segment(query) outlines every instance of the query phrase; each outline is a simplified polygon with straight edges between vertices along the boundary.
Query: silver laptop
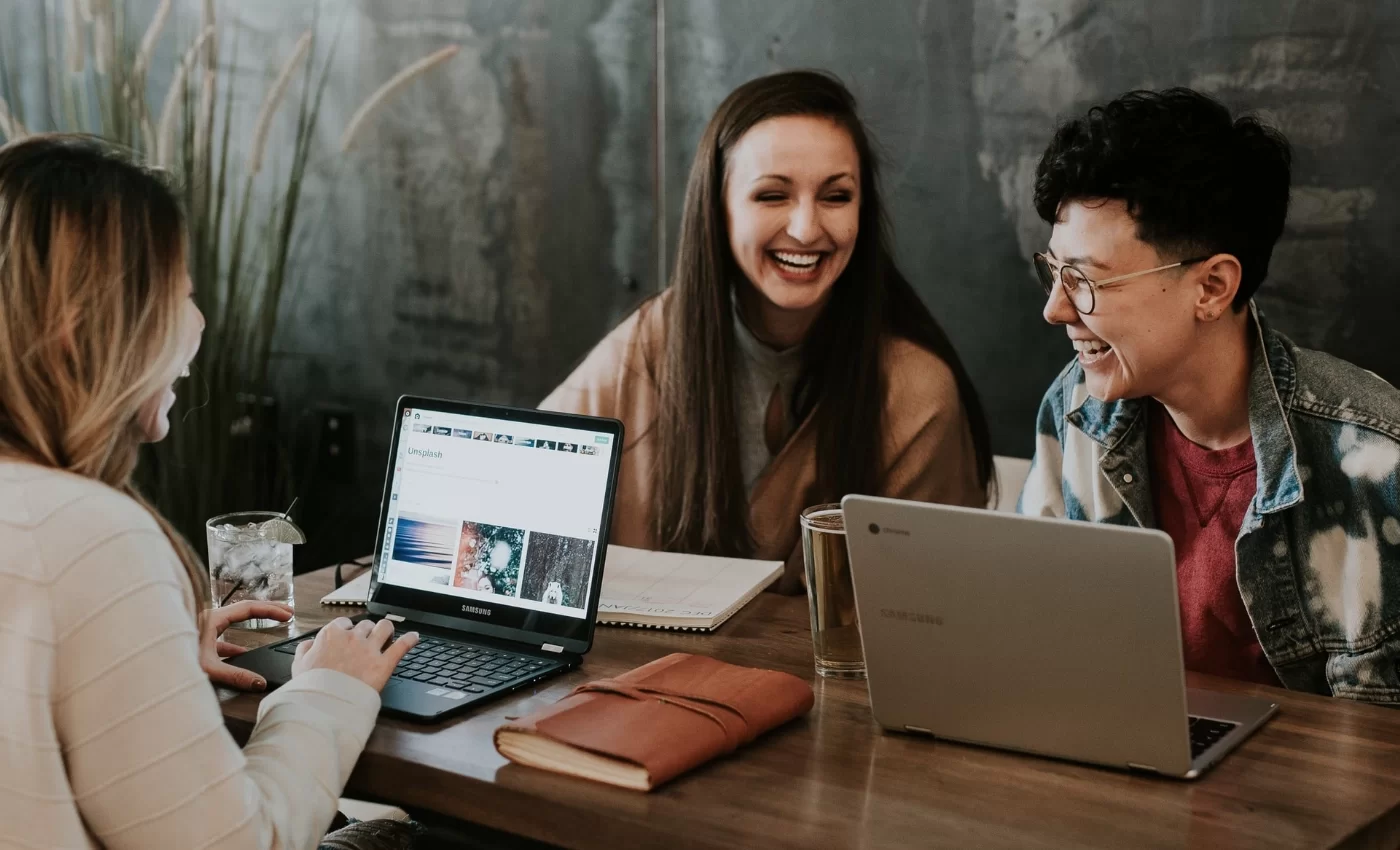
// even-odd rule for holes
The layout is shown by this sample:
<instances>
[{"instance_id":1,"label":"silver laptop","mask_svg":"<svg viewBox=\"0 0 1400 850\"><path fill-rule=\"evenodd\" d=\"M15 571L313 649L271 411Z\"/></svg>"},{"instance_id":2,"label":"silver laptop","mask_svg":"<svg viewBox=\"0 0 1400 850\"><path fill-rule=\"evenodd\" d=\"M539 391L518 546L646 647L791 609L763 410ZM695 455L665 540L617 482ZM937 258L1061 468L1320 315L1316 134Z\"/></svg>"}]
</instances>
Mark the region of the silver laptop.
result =
<instances>
[{"instance_id":1,"label":"silver laptop","mask_svg":"<svg viewBox=\"0 0 1400 850\"><path fill-rule=\"evenodd\" d=\"M867 664L872 711L882 727L975 744L1190 779L1200 775L1265 723L1279 707L1266 699L1185 688L1173 544L1167 534L1157 531L850 495L843 502L854 587Z\"/></svg>"}]
</instances>

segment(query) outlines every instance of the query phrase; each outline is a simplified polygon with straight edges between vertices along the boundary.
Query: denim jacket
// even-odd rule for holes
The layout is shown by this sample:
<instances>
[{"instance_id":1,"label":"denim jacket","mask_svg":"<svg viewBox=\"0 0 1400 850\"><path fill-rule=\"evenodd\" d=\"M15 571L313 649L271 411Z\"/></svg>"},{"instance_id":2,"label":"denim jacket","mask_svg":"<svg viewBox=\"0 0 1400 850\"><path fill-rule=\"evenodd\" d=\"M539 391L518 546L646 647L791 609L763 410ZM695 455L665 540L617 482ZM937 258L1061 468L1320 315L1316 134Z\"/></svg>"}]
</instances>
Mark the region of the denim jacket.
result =
<instances>
[{"instance_id":1,"label":"denim jacket","mask_svg":"<svg viewBox=\"0 0 1400 850\"><path fill-rule=\"evenodd\" d=\"M1400 706L1400 439L1400 392L1375 375L1323 353L1300 348L1270 327L1252 304L1254 345L1249 388L1249 420L1257 463L1256 491L1236 539L1236 581L1262 648L1284 686L1293 689ZM1145 403L1139 399L1105 403L1088 396L1082 366L1072 361L1046 393L1038 414L1035 457L1018 506L1020 513L1155 528Z\"/></svg>"}]
</instances>

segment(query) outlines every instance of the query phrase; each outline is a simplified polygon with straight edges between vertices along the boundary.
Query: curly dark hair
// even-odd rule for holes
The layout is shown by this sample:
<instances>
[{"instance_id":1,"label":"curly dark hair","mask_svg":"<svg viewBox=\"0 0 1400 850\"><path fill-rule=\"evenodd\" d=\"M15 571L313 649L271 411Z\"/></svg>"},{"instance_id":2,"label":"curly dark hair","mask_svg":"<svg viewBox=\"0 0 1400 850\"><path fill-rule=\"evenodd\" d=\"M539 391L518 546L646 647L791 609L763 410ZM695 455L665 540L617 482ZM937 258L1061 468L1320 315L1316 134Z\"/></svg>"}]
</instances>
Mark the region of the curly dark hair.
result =
<instances>
[{"instance_id":1,"label":"curly dark hair","mask_svg":"<svg viewBox=\"0 0 1400 850\"><path fill-rule=\"evenodd\" d=\"M1136 222L1138 237L1169 258L1226 253L1238 258L1243 272L1233 307L1242 310L1266 277L1272 249L1282 232L1289 202L1291 149L1283 134L1252 116L1234 118L1221 102L1188 88L1173 88L1161 92L1135 90L1060 125L1037 167L1034 196L1036 210L1042 219L1053 225L1066 201L1097 199L1122 199Z\"/></svg>"}]
</instances>

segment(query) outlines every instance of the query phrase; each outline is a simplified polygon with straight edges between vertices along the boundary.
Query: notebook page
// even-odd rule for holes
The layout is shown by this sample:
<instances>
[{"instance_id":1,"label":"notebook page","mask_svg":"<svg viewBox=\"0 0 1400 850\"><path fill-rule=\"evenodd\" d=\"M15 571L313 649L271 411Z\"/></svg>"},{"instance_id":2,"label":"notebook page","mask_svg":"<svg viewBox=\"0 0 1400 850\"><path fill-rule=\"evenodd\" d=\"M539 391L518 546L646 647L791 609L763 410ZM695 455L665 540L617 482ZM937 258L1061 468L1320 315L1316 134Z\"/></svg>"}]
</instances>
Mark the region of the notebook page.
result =
<instances>
[{"instance_id":1,"label":"notebook page","mask_svg":"<svg viewBox=\"0 0 1400 850\"><path fill-rule=\"evenodd\" d=\"M640 618L663 625L668 620L712 620L726 613L771 582L782 569L781 562L653 552L609 545L599 608L600 619L607 621L614 615Z\"/></svg>"},{"instance_id":2,"label":"notebook page","mask_svg":"<svg viewBox=\"0 0 1400 850\"><path fill-rule=\"evenodd\" d=\"M346 583L341 587L322 597L320 601L322 605L367 605L370 588L371 571L367 570L354 579Z\"/></svg>"}]
</instances>

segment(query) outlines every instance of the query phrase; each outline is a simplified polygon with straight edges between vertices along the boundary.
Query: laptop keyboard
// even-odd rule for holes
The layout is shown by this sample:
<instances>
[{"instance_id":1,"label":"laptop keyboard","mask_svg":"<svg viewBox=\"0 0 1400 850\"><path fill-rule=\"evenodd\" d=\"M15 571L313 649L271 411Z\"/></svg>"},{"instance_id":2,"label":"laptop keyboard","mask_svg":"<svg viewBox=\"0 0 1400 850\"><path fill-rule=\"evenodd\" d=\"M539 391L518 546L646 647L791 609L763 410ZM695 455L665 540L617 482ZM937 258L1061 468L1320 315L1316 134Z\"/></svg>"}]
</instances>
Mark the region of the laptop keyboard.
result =
<instances>
[{"instance_id":1,"label":"laptop keyboard","mask_svg":"<svg viewBox=\"0 0 1400 850\"><path fill-rule=\"evenodd\" d=\"M1193 759L1199 756L1238 726L1238 723L1218 721L1200 717L1193 716L1189 718L1189 732Z\"/></svg>"},{"instance_id":2,"label":"laptop keyboard","mask_svg":"<svg viewBox=\"0 0 1400 850\"><path fill-rule=\"evenodd\" d=\"M479 694L530 679L559 668L560 663L494 649L421 636L419 642L396 667L391 677L474 694ZM275 647L276 651L294 654L301 641L314 638L314 634ZM404 633L396 631L395 640Z\"/></svg>"}]
</instances>

